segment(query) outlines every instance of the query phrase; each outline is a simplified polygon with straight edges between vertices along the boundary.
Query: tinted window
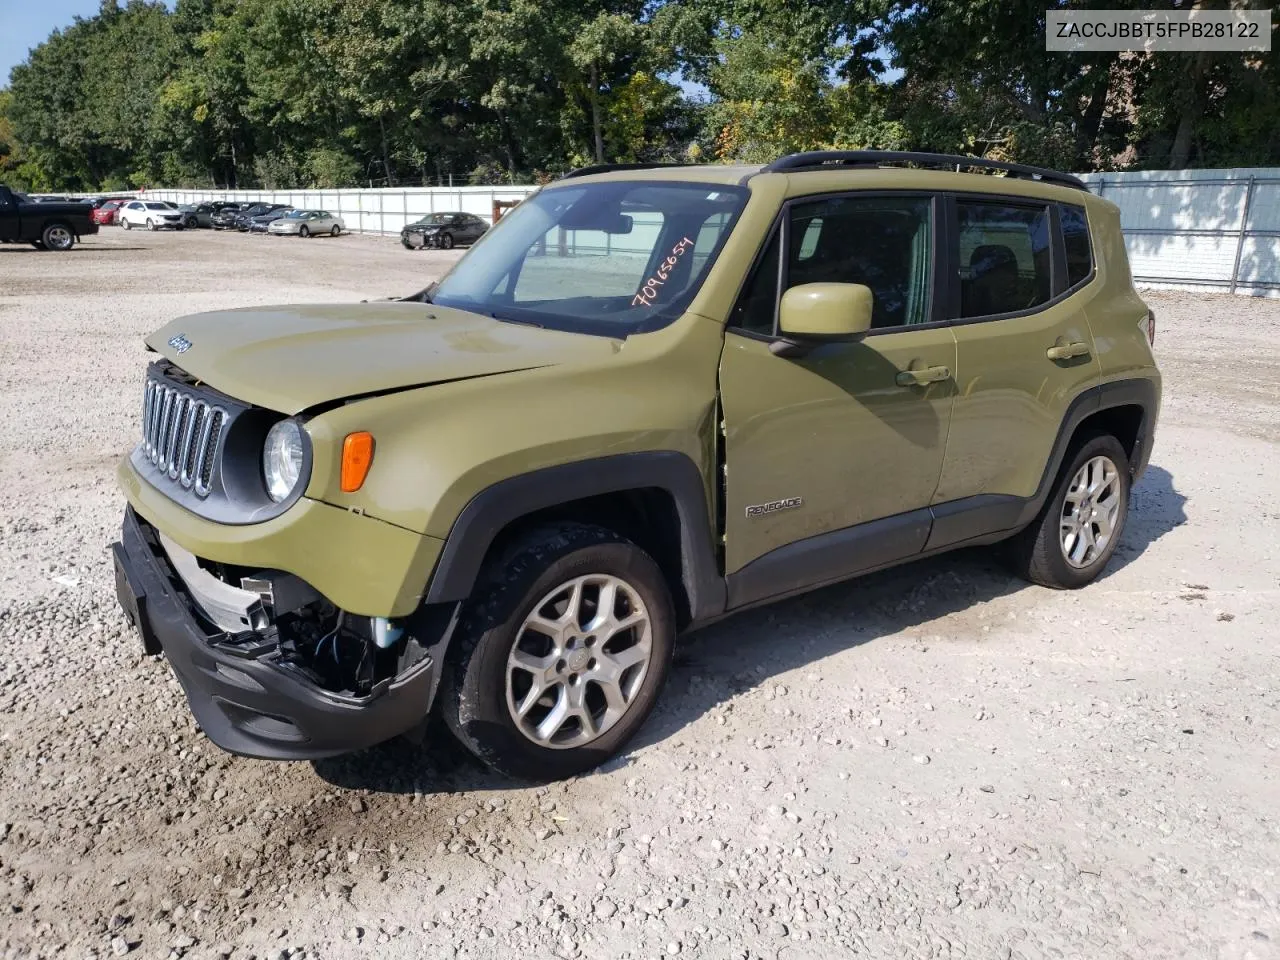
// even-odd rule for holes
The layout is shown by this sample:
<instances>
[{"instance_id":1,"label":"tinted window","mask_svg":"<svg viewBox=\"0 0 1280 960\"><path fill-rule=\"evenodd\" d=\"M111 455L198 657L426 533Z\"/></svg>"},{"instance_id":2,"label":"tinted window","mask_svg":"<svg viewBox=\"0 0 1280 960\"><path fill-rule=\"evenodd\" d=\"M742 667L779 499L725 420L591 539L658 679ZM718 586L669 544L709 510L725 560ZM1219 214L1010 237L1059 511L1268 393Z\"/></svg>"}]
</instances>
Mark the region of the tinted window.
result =
<instances>
[{"instance_id":1,"label":"tinted window","mask_svg":"<svg viewBox=\"0 0 1280 960\"><path fill-rule=\"evenodd\" d=\"M779 234L775 230L762 258L757 264L733 311L730 324L746 331L770 336L774 334L775 311L777 301Z\"/></svg>"},{"instance_id":2,"label":"tinted window","mask_svg":"<svg viewBox=\"0 0 1280 960\"><path fill-rule=\"evenodd\" d=\"M1092 270L1091 246L1086 213L1083 207L1063 204L1060 208L1063 237L1067 267L1068 287L1073 287L1087 278Z\"/></svg>"},{"instance_id":3,"label":"tinted window","mask_svg":"<svg viewBox=\"0 0 1280 960\"><path fill-rule=\"evenodd\" d=\"M1048 210L1046 206L961 201L957 203L959 235L959 268L961 283L961 317L980 317L1023 311L1048 301L1051 295L1051 253Z\"/></svg>"},{"instance_id":4,"label":"tinted window","mask_svg":"<svg viewBox=\"0 0 1280 960\"><path fill-rule=\"evenodd\" d=\"M932 267L932 204L928 197L841 197L792 205L787 278L787 287L816 282L860 283L870 288L873 294L872 328L887 328L929 322Z\"/></svg>"}]
</instances>

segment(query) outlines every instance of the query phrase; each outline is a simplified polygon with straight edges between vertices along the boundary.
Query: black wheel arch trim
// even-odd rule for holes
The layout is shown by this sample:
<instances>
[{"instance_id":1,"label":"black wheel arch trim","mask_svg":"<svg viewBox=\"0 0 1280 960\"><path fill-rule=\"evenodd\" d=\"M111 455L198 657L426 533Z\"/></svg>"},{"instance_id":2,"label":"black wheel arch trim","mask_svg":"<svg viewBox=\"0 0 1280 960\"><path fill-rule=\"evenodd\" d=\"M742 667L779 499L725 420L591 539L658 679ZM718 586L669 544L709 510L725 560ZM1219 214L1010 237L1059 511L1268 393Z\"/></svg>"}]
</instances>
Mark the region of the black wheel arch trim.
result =
<instances>
[{"instance_id":1,"label":"black wheel arch trim","mask_svg":"<svg viewBox=\"0 0 1280 960\"><path fill-rule=\"evenodd\" d=\"M1064 416L1040 482L1033 496L1026 501L1014 527L1020 528L1031 522L1042 508L1077 430L1085 419L1104 410L1124 406L1137 406L1143 411L1130 464L1131 478L1135 482L1140 478L1149 460L1153 425L1158 413L1159 394L1155 381L1146 377L1133 377L1100 384L1082 391L1071 403Z\"/></svg>"},{"instance_id":2,"label":"black wheel arch trim","mask_svg":"<svg viewBox=\"0 0 1280 960\"><path fill-rule=\"evenodd\" d=\"M424 604L462 601L471 594L488 550L503 529L509 524L535 512L593 496L652 488L666 490L675 504L679 525L682 585L687 596L691 618L694 623L717 617L725 610L726 587L717 558L702 472L688 455L673 451L653 451L594 458L536 470L496 483L473 497L454 522L424 597Z\"/></svg>"}]
</instances>

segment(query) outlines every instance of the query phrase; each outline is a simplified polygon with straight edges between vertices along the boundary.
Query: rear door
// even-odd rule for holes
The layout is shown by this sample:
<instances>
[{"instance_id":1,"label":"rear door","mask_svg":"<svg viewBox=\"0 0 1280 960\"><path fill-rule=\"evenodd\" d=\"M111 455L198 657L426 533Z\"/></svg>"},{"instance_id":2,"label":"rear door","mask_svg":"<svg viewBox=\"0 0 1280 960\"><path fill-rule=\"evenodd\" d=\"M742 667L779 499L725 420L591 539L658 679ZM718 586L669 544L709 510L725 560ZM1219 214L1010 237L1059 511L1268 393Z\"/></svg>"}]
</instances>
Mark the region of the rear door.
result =
<instances>
[{"instance_id":1,"label":"rear door","mask_svg":"<svg viewBox=\"0 0 1280 960\"><path fill-rule=\"evenodd\" d=\"M956 385L958 389L944 466L934 502L953 506L939 509L930 549L1013 524L1025 499L1036 494L1066 409L1075 396L1099 382L1100 370L1083 304L1093 264L1067 259L1062 238L1062 218L1075 208L1027 198L957 195L949 200L952 285L949 310L957 345ZM981 507L980 532L974 524L971 507Z\"/></svg>"},{"instance_id":2,"label":"rear door","mask_svg":"<svg viewBox=\"0 0 1280 960\"><path fill-rule=\"evenodd\" d=\"M955 390L951 375L957 356L952 332L937 317L940 200L926 193L856 194L791 200L744 289L727 330L720 375L725 434L726 572L732 575L775 550L808 538L824 553L818 574L834 577L871 565L849 539L825 536L889 517L906 518L875 539L876 563L899 559L922 550L929 529L928 512L941 472ZM806 282L865 283L874 295L872 330L862 341L819 345L800 357L783 357L772 352L780 291ZM743 602L800 587L780 576L730 599Z\"/></svg>"}]
</instances>

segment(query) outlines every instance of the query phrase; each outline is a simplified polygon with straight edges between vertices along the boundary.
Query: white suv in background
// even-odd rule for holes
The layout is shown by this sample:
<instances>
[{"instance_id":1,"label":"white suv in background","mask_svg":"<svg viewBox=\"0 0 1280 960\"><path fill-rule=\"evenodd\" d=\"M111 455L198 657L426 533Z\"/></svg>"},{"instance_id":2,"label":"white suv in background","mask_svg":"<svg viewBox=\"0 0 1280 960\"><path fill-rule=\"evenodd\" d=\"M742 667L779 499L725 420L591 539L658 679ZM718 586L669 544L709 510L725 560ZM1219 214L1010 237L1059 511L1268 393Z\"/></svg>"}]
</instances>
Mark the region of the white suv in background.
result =
<instances>
[{"instance_id":1,"label":"white suv in background","mask_svg":"<svg viewBox=\"0 0 1280 960\"><path fill-rule=\"evenodd\" d=\"M145 227L151 230L165 228L183 229L183 214L173 205L165 201L143 200L132 200L120 208L117 219L120 225L127 230L136 227Z\"/></svg>"}]
</instances>

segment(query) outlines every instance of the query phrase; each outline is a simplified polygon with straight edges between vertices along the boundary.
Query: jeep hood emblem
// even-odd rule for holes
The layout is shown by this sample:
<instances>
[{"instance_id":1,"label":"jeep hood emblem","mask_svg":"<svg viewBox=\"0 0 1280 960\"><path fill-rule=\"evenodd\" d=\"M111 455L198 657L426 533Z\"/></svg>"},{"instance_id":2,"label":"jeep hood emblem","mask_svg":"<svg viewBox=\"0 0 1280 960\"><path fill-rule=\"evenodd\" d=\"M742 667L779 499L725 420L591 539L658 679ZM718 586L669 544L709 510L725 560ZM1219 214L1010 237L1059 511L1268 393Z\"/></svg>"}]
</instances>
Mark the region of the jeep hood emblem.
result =
<instances>
[{"instance_id":1,"label":"jeep hood emblem","mask_svg":"<svg viewBox=\"0 0 1280 960\"><path fill-rule=\"evenodd\" d=\"M183 334L179 334L172 337L167 341L169 346L173 347L177 354L181 355L191 348L192 344L190 340Z\"/></svg>"}]
</instances>

